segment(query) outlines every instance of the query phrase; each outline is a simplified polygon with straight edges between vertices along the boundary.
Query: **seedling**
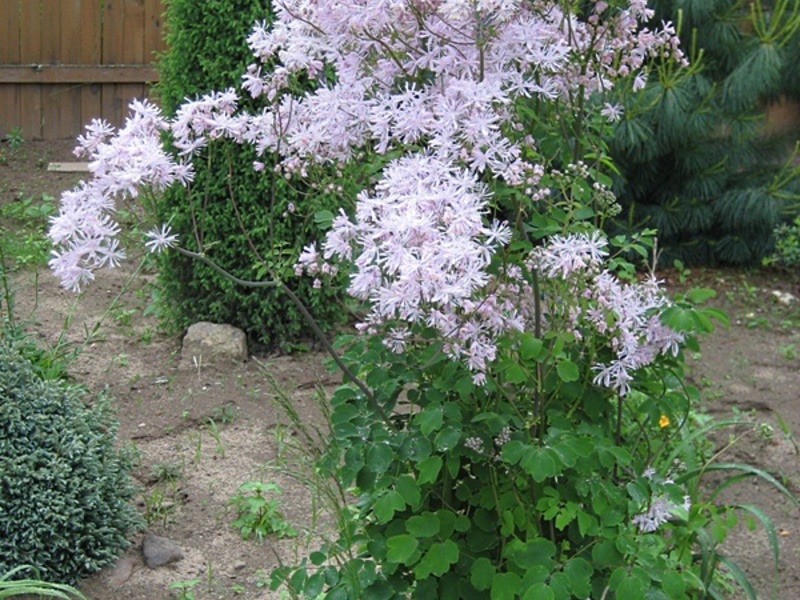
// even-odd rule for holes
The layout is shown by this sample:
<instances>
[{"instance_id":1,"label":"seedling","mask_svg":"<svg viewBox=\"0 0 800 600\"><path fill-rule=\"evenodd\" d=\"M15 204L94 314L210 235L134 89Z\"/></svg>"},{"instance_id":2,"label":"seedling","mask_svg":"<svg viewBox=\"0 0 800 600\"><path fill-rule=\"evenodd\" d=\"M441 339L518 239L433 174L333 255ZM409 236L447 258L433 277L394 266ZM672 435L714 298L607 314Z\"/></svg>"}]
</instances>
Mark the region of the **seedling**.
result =
<instances>
[{"instance_id":1,"label":"seedling","mask_svg":"<svg viewBox=\"0 0 800 600\"><path fill-rule=\"evenodd\" d=\"M168 585L168 589L177 592L177 596L178 600L196 600L196 596L194 592L194 589L200 581L199 579L193 579L189 580L186 580L174 582Z\"/></svg>"},{"instance_id":2,"label":"seedling","mask_svg":"<svg viewBox=\"0 0 800 600\"><path fill-rule=\"evenodd\" d=\"M240 532L242 539L247 540L254 536L259 541L274 533L278 538L289 538L297 536L297 532L285 519L283 515L279 510L280 502L275 499L269 499L265 496L269 494L278 495L282 493L280 489L276 484L251 481L240 486L237 495L232 498L228 504L236 510L237 518L231 525Z\"/></svg>"}]
</instances>

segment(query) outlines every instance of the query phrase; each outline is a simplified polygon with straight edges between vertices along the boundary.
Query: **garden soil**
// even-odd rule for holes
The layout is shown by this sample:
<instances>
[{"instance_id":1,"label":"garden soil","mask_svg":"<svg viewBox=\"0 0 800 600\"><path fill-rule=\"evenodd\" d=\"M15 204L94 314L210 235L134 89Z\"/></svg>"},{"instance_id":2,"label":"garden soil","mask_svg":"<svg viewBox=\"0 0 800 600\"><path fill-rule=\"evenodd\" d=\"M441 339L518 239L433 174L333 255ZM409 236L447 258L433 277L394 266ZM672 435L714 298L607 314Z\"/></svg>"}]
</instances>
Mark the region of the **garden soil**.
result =
<instances>
[{"instance_id":1,"label":"garden soil","mask_svg":"<svg viewBox=\"0 0 800 600\"><path fill-rule=\"evenodd\" d=\"M28 322L28 331L42 346L67 353L81 349L70 365L70 376L96 393L105 392L112 398L119 424L119 444L134 449L137 502L147 526L132 537L130 547L117 564L82 582L81 589L90 600L158 600L172 598L267 600L281 597L268 589L268 575L278 564L295 562L332 530L330 515L320 514L318 498L284 468L284 449L300 434L274 402L279 395L288 399L305 425L325 427L316 398L333 389L340 377L326 369L324 357L314 352L254 357L238 365L189 364L181 359L181 335L160 332L157 319L150 313L154 274L132 272L135 258L122 268L104 272L79 296L63 290L45 268L19 270L13 274L17 318ZM674 292L698 284L718 290L713 304L727 312L731 323L704 339L701 352L689 355L692 383L701 390L704 414L721 420L736 415L764 424L755 430L737 427L708 436L722 462L741 463L765 470L795 494L800 494L800 459L792 434L800 438L800 282L797 274L708 270L663 274ZM759 507L773 521L781 555L776 575L769 537L759 521L742 518L737 530L720 544L722 551L738 563L752 578L759 598L800 599L800 509L762 481L751 477L724 491L719 501ZM0 145L0 206L59 194L79 182L80 174L47 172L49 162L74 160L70 142L26 143L16 150ZM237 515L231 502L241 485L252 480L279 486L282 516L301 534L293 539L244 540L232 525ZM182 559L154 570L145 565L140 544L146 532L167 538L180 547ZM708 474L708 489L713 489L715 473Z\"/></svg>"}]
</instances>

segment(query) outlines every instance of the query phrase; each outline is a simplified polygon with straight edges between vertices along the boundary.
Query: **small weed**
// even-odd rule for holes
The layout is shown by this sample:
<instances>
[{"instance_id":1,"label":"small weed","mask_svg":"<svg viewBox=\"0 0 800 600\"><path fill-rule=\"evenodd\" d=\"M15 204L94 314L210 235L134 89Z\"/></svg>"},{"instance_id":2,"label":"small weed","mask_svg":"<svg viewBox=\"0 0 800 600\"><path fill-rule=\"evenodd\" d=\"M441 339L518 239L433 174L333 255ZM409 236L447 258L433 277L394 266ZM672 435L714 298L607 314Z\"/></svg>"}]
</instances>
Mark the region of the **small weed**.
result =
<instances>
[{"instance_id":1,"label":"small weed","mask_svg":"<svg viewBox=\"0 0 800 600\"><path fill-rule=\"evenodd\" d=\"M175 463L156 463L151 469L149 477L152 482L159 483L173 483L181 477L181 466Z\"/></svg>"},{"instance_id":2,"label":"small weed","mask_svg":"<svg viewBox=\"0 0 800 600\"><path fill-rule=\"evenodd\" d=\"M236 584L238 585L232 585L230 588L231 593L234 595L240 595L244 592L246 588L242 585Z\"/></svg>"},{"instance_id":3,"label":"small weed","mask_svg":"<svg viewBox=\"0 0 800 600\"><path fill-rule=\"evenodd\" d=\"M782 357L786 360L794 360L800 357L800 354L796 348L796 346L793 342L784 346L779 346L779 350Z\"/></svg>"},{"instance_id":4,"label":"small weed","mask_svg":"<svg viewBox=\"0 0 800 600\"><path fill-rule=\"evenodd\" d=\"M21 129L18 127L13 127L4 137L5 142L12 153L16 153L21 148L25 141L21 133Z\"/></svg>"},{"instance_id":5,"label":"small weed","mask_svg":"<svg viewBox=\"0 0 800 600\"><path fill-rule=\"evenodd\" d=\"M257 588L264 588L270 586L271 577L269 573L262 569L258 569L255 574L256 577L255 584Z\"/></svg>"},{"instance_id":6,"label":"small weed","mask_svg":"<svg viewBox=\"0 0 800 600\"><path fill-rule=\"evenodd\" d=\"M119 368L123 368L128 366L130 356L127 354L121 353L123 354L116 355L113 359L114 364Z\"/></svg>"},{"instance_id":7,"label":"small weed","mask_svg":"<svg viewBox=\"0 0 800 600\"><path fill-rule=\"evenodd\" d=\"M194 588L198 585L201 579L193 579L189 580L186 580L174 582L168 585L168 589L172 591L176 592L178 600L196 600L197 597L194 592Z\"/></svg>"},{"instance_id":8,"label":"small weed","mask_svg":"<svg viewBox=\"0 0 800 600\"><path fill-rule=\"evenodd\" d=\"M234 423L237 419L239 415L238 409L236 407L233 403L229 403L220 407L216 407L212 412L212 419L226 425Z\"/></svg>"},{"instance_id":9,"label":"small weed","mask_svg":"<svg viewBox=\"0 0 800 600\"><path fill-rule=\"evenodd\" d=\"M146 327L141 333L139 337L139 341L144 344L150 344L153 340L155 334L152 328Z\"/></svg>"},{"instance_id":10,"label":"small weed","mask_svg":"<svg viewBox=\"0 0 800 600\"><path fill-rule=\"evenodd\" d=\"M40 197L33 197L21 198L14 202L6 204L0 208L0 216L15 223L13 235L2 235L0 242L3 253L14 267L42 266L46 264L50 256L52 245L46 235L48 220L56 211L55 199L51 196L45 194ZM0 230L0 234L5 233Z\"/></svg>"},{"instance_id":11,"label":"small weed","mask_svg":"<svg viewBox=\"0 0 800 600\"><path fill-rule=\"evenodd\" d=\"M123 327L129 327L132 322L132 317L137 313L137 309L126 308L119 306L113 310L113 319L116 324Z\"/></svg>"},{"instance_id":12,"label":"small weed","mask_svg":"<svg viewBox=\"0 0 800 600\"><path fill-rule=\"evenodd\" d=\"M279 510L280 502L275 499L269 499L264 495L271 494L280 495L282 490L275 484L251 481L240 486L237 494L230 500L229 505L233 507L237 514L237 518L231 525L240 532L242 539L247 540L254 536L259 541L274 533L278 538L297 537L297 532L285 519L283 515Z\"/></svg>"},{"instance_id":13,"label":"small weed","mask_svg":"<svg viewBox=\"0 0 800 600\"><path fill-rule=\"evenodd\" d=\"M157 524L165 526L170 522L174 512L174 501L168 497L163 487L158 487L144 497L144 519L148 525Z\"/></svg>"},{"instance_id":14,"label":"small weed","mask_svg":"<svg viewBox=\"0 0 800 600\"><path fill-rule=\"evenodd\" d=\"M687 269L682 261L676 259L673 263L673 266L677 272L678 278L679 283L683 284L687 282L688 279L691 275L691 270Z\"/></svg>"},{"instance_id":15,"label":"small weed","mask_svg":"<svg viewBox=\"0 0 800 600\"><path fill-rule=\"evenodd\" d=\"M206 427L209 432L214 439L216 444L216 451L219 456L224 458L225 454L224 446L221 441L221 433L218 425L216 421L212 418L208 418L206 421Z\"/></svg>"}]
</instances>

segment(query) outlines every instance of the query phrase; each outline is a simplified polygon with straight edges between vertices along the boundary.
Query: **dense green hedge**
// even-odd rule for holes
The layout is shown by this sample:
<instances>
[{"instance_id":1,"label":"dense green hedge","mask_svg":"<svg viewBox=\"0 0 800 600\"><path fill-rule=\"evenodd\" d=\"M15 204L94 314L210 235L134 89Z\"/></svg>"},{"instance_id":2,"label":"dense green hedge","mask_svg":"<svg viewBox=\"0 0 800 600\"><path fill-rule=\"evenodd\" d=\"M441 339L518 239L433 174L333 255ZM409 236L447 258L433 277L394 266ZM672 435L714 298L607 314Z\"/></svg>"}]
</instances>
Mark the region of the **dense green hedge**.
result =
<instances>
[{"instance_id":1,"label":"dense green hedge","mask_svg":"<svg viewBox=\"0 0 800 600\"><path fill-rule=\"evenodd\" d=\"M749 8L732 0L684 0L680 2L653 0L649 4L657 11L653 23L669 20L680 23L684 51L691 56L693 67L682 71L668 69L652 71L648 86L628 103L609 148L622 173L616 189L625 208L620 228L657 227L664 262L748 264L757 261L772 249L774 228L797 208L786 200L799 192L796 177L776 182L776 176L791 147L792 139L769 138L763 135L763 110L766 102L782 96L794 97L800 92L799 49L800 33L790 33L791 20L799 15L769 16L789 27L783 39L761 36L750 20Z\"/></svg>"},{"instance_id":2,"label":"dense green hedge","mask_svg":"<svg viewBox=\"0 0 800 600\"><path fill-rule=\"evenodd\" d=\"M25 564L33 567L37 577L51 582L70 583L113 563L128 544L127 533L141 522L130 501L135 493L129 477L130 463L127 454L116 449L116 424L103 403L90 407L83 403L80 391L62 382L42 380L17 348L0 339L0 575ZM31 576L27 570L20 577Z\"/></svg>"},{"instance_id":3,"label":"dense green hedge","mask_svg":"<svg viewBox=\"0 0 800 600\"><path fill-rule=\"evenodd\" d=\"M301 183L275 175L268 166L263 173L256 173L252 166L256 157L252 148L225 141L212 142L204 157L195 161L197 175L190 191L172 190L160 198L159 219L169 221L186 248L203 251L220 266L243 279L269 279L272 272L287 280L323 327L341 322L345 313L339 300L342 287L330 286L314 289L309 278L294 278L292 267L303 245L321 235L313 214L323 209L334 210L342 201L330 195L311 195ZM271 19L270 3L265 0L168 0L166 7L167 40L169 49L159 62L160 82L156 91L166 112L172 114L185 97L195 97L211 91L239 86L247 65L254 60L245 42L255 22ZM179 327L201 320L229 323L245 330L251 341L267 347L285 346L310 336L310 330L290 300L276 288L246 288L235 285L205 265L171 252L161 262L162 307ZM243 94L242 108L257 111L259 104Z\"/></svg>"}]
</instances>

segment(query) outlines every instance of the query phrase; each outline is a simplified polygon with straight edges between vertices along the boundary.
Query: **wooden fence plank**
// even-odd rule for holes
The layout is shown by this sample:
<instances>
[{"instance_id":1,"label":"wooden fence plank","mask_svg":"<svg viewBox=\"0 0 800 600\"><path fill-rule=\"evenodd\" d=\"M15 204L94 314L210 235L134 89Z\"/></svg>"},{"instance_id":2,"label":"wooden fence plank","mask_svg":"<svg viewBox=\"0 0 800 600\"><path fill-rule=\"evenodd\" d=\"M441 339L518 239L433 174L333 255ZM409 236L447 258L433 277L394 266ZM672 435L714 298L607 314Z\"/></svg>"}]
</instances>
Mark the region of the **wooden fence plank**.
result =
<instances>
[{"instance_id":1,"label":"wooden fence plank","mask_svg":"<svg viewBox=\"0 0 800 600\"><path fill-rule=\"evenodd\" d=\"M162 0L145 0L144 8L145 12L144 43L144 63L151 63L157 61L158 54L163 53L166 48L163 26L165 9Z\"/></svg>"},{"instance_id":2,"label":"wooden fence plank","mask_svg":"<svg viewBox=\"0 0 800 600\"><path fill-rule=\"evenodd\" d=\"M164 0L0 0L0 137L17 125L24 136L33 139L75 137L92 118L103 117L117 126L123 123L130 99L146 96L151 82L157 80L157 72L152 64L156 53L164 50L163 29Z\"/></svg>"},{"instance_id":3,"label":"wooden fence plank","mask_svg":"<svg viewBox=\"0 0 800 600\"><path fill-rule=\"evenodd\" d=\"M80 0L42 0L42 64L53 65L76 63L80 61ZM80 100L81 96L79 86L60 83L42 87L42 101L43 125L42 134L45 139L58 139L69 137L71 133L81 128Z\"/></svg>"},{"instance_id":4,"label":"wooden fence plank","mask_svg":"<svg viewBox=\"0 0 800 600\"><path fill-rule=\"evenodd\" d=\"M26 65L0 66L0 83L61 83L84 84L113 82L118 83L145 83L157 81L158 77L157 68L143 65L102 65L92 66L77 64L66 64L64 65Z\"/></svg>"},{"instance_id":5,"label":"wooden fence plank","mask_svg":"<svg viewBox=\"0 0 800 600\"><path fill-rule=\"evenodd\" d=\"M3 9L0 13L0 40L4 40L0 45L0 64L18 64L20 60L20 9L19 0L7 0L4 4ZM20 88L16 86L0 86L0 137L3 137L15 128L21 127L21 107Z\"/></svg>"},{"instance_id":6,"label":"wooden fence plank","mask_svg":"<svg viewBox=\"0 0 800 600\"><path fill-rule=\"evenodd\" d=\"M123 64L124 48L124 9L125 0L105 0L103 16L102 53L102 65ZM118 127L123 121L123 100L121 96L119 86L109 83L102 86L102 117Z\"/></svg>"},{"instance_id":7,"label":"wooden fence plank","mask_svg":"<svg viewBox=\"0 0 800 600\"><path fill-rule=\"evenodd\" d=\"M144 0L125 0L124 4L123 47L123 64L142 64L146 59L144 50L145 30L146 23L145 16L145 5ZM123 100L123 117L127 117L129 104L132 100L145 98L145 86L141 84L124 84L119 85L119 93Z\"/></svg>"},{"instance_id":8,"label":"wooden fence plank","mask_svg":"<svg viewBox=\"0 0 800 600\"><path fill-rule=\"evenodd\" d=\"M75 64L81 61L81 8L82 0L59 0L61 13L61 40L59 56L59 64ZM60 118L55 134L48 131L44 132L57 139L68 138L76 130L82 129L81 102L81 85L67 84L57 88L56 92L60 97L58 103L60 107Z\"/></svg>"},{"instance_id":9,"label":"wooden fence plank","mask_svg":"<svg viewBox=\"0 0 800 600\"><path fill-rule=\"evenodd\" d=\"M20 59L22 63L42 63L42 53L41 4L40 0L24 0L21 5L20 17ZM22 109L20 123L23 136L33 139L42 139L42 99L41 86L32 84L20 85L20 100Z\"/></svg>"},{"instance_id":10,"label":"wooden fence plank","mask_svg":"<svg viewBox=\"0 0 800 600\"><path fill-rule=\"evenodd\" d=\"M100 65L102 60L102 50L101 46L102 32L102 0L83 0L81 7L80 21L81 33L81 64L86 65ZM102 106L101 102L102 86L97 83L84 82L81 88L81 120L84 128L92 119L102 119Z\"/></svg>"}]
</instances>

